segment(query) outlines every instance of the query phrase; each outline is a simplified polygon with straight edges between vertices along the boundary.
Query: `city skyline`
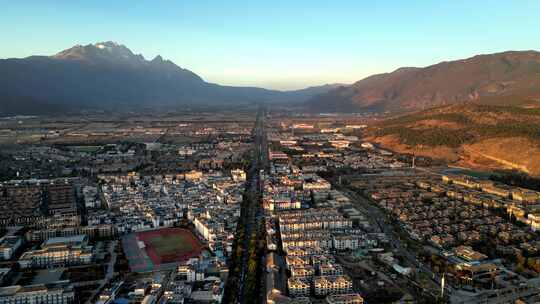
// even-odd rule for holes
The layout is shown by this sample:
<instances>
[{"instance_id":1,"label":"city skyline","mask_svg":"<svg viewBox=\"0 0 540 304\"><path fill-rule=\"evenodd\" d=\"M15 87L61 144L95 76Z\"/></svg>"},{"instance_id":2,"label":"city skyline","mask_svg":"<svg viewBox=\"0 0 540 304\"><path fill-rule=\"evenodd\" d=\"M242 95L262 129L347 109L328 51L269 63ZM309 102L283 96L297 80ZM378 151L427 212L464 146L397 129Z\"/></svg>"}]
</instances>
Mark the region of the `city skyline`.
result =
<instances>
[{"instance_id":1,"label":"city skyline","mask_svg":"<svg viewBox=\"0 0 540 304\"><path fill-rule=\"evenodd\" d=\"M45 2L31 2L3 4L4 18L0 21L4 47L0 52L0 58L26 57L32 55L51 55L77 44L86 44L111 40L122 44L150 59L159 54L184 68L194 71L207 81L226 85L253 86L276 89L294 89L327 83L351 83L373 74L389 72L403 66L428 66L442 61L466 58L479 54L516 50L540 49L540 45L531 39L540 22L535 16L540 4L530 1L521 2L519 6L491 1L468 3L464 2L442 3L402 2L375 4L345 2L340 6L311 5L307 2L260 4L238 2L224 4L196 3L139 3L135 5L122 2L105 5L99 1L85 4L64 3L60 6Z\"/></svg>"}]
</instances>

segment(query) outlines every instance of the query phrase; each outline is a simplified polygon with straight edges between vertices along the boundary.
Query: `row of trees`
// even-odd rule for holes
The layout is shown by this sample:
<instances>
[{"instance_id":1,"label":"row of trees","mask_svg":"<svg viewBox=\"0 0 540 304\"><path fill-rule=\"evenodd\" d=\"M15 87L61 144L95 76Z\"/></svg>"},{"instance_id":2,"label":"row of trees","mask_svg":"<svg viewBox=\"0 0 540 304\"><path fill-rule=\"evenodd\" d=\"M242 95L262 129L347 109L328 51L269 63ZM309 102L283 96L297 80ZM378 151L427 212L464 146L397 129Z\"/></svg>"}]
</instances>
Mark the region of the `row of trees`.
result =
<instances>
[{"instance_id":1,"label":"row of trees","mask_svg":"<svg viewBox=\"0 0 540 304\"><path fill-rule=\"evenodd\" d=\"M453 130L440 128L422 129L415 129L399 126L384 128L376 131L376 136L394 135L398 135L402 143L414 146L418 145L431 146L442 146L457 147L473 139L473 135L461 130Z\"/></svg>"},{"instance_id":2,"label":"row of trees","mask_svg":"<svg viewBox=\"0 0 540 304\"><path fill-rule=\"evenodd\" d=\"M265 253L265 230L261 221L257 223L257 227L252 231L247 250L248 250L248 257L247 274L245 282L244 298L249 299L254 302L258 302L262 295L263 262L263 257Z\"/></svg>"},{"instance_id":3,"label":"row of trees","mask_svg":"<svg viewBox=\"0 0 540 304\"><path fill-rule=\"evenodd\" d=\"M237 224L237 229L229 262L229 276L225 288L223 303L239 304L240 289L243 283L243 298L250 299L249 303L257 303L263 294L261 289L263 273L263 259L265 252L266 231L262 220L257 220L256 211L260 208L260 203L257 196L253 196L249 191L250 187L250 182L246 182L246 193L243 200L241 208L241 214ZM244 272L245 278L241 277ZM248 181L252 180L248 177Z\"/></svg>"},{"instance_id":4,"label":"row of trees","mask_svg":"<svg viewBox=\"0 0 540 304\"><path fill-rule=\"evenodd\" d=\"M245 195L242 203L240 219L238 220L235 238L233 242L232 250L231 255L228 259L229 267L229 273L227 281L225 287L224 296L221 303L236 303L236 297L239 291L240 276L241 272L243 252L244 248L243 249L242 243L245 237L245 214L247 200Z\"/></svg>"},{"instance_id":5,"label":"row of trees","mask_svg":"<svg viewBox=\"0 0 540 304\"><path fill-rule=\"evenodd\" d=\"M497 174L494 174L489 177L491 180L503 183L511 186L515 186L529 189L533 190L540 191L540 179L538 178L532 177L525 173L520 172L516 171L511 171L507 172L501 172Z\"/></svg>"}]
</instances>

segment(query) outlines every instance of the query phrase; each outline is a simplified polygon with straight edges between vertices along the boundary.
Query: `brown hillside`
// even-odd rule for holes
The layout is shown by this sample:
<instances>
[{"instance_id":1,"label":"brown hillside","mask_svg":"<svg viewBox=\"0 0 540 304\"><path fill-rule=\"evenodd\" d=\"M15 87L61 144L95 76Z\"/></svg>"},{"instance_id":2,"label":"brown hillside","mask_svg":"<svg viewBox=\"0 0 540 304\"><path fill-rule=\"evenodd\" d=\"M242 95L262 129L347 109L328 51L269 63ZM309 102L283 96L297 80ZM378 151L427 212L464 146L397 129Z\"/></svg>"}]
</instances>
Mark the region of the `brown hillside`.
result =
<instances>
[{"instance_id":1,"label":"brown hillside","mask_svg":"<svg viewBox=\"0 0 540 304\"><path fill-rule=\"evenodd\" d=\"M481 102L491 104L508 104L517 100L540 100L540 52L532 51L522 51L520 52L507 52L488 55L481 55L459 61L444 62L423 68L402 68L390 73L375 75L359 81L349 86L340 87L325 94L317 96L310 101L314 108L327 111L361 110L392 111L409 111L462 102Z\"/></svg>"},{"instance_id":2,"label":"brown hillside","mask_svg":"<svg viewBox=\"0 0 540 304\"><path fill-rule=\"evenodd\" d=\"M443 159L453 164L484 169L502 168L515 169L535 175L540 177L540 109L510 106L465 105L461 104L436 108L412 114L387 119L372 126L367 131L367 139L378 143L395 151L428 156L439 159Z\"/></svg>"}]
</instances>

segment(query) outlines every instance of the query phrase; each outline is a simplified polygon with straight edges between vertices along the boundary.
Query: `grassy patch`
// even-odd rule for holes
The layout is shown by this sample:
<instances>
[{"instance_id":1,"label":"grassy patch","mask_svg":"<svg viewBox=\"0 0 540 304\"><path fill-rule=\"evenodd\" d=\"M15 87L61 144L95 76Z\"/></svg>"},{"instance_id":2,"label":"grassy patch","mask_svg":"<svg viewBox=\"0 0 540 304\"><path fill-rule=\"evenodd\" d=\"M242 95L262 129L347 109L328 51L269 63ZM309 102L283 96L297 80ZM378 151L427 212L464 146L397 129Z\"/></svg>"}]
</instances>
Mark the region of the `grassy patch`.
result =
<instances>
[{"instance_id":1,"label":"grassy patch","mask_svg":"<svg viewBox=\"0 0 540 304\"><path fill-rule=\"evenodd\" d=\"M76 152L90 153L94 153L98 151L103 147L101 146L69 146L69 149Z\"/></svg>"},{"instance_id":2,"label":"grassy patch","mask_svg":"<svg viewBox=\"0 0 540 304\"><path fill-rule=\"evenodd\" d=\"M165 235L153 237L147 240L148 245L152 246L158 255L162 256L166 255L177 254L181 254L189 252L195 249L190 240L183 235L175 234L169 234Z\"/></svg>"}]
</instances>

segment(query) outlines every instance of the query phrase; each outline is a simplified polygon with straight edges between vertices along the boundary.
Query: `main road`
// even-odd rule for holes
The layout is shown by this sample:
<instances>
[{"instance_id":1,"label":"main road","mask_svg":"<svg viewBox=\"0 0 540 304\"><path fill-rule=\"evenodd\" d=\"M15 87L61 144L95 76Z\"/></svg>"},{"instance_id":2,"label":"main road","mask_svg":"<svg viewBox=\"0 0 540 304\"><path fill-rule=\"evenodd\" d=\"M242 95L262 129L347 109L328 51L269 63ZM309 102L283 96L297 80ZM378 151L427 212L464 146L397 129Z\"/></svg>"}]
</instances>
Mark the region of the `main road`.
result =
<instances>
[{"instance_id":1,"label":"main road","mask_svg":"<svg viewBox=\"0 0 540 304\"><path fill-rule=\"evenodd\" d=\"M262 183L261 175L267 166L268 160L267 151L266 133L264 127L264 109L261 107L258 112L253 132L253 147L250 167L247 173L246 186L246 191L242 205L241 215L238 223L243 233L238 233L236 242L241 250L233 251L233 255L237 252L241 252L239 270L237 266L230 270L229 278L237 281L228 285L228 288L236 288L235 294L228 294L227 303L257 303L260 295L261 276L254 273L252 265L256 265L256 269L262 268L262 255L259 249L260 235L265 233L262 203Z\"/></svg>"}]
</instances>

